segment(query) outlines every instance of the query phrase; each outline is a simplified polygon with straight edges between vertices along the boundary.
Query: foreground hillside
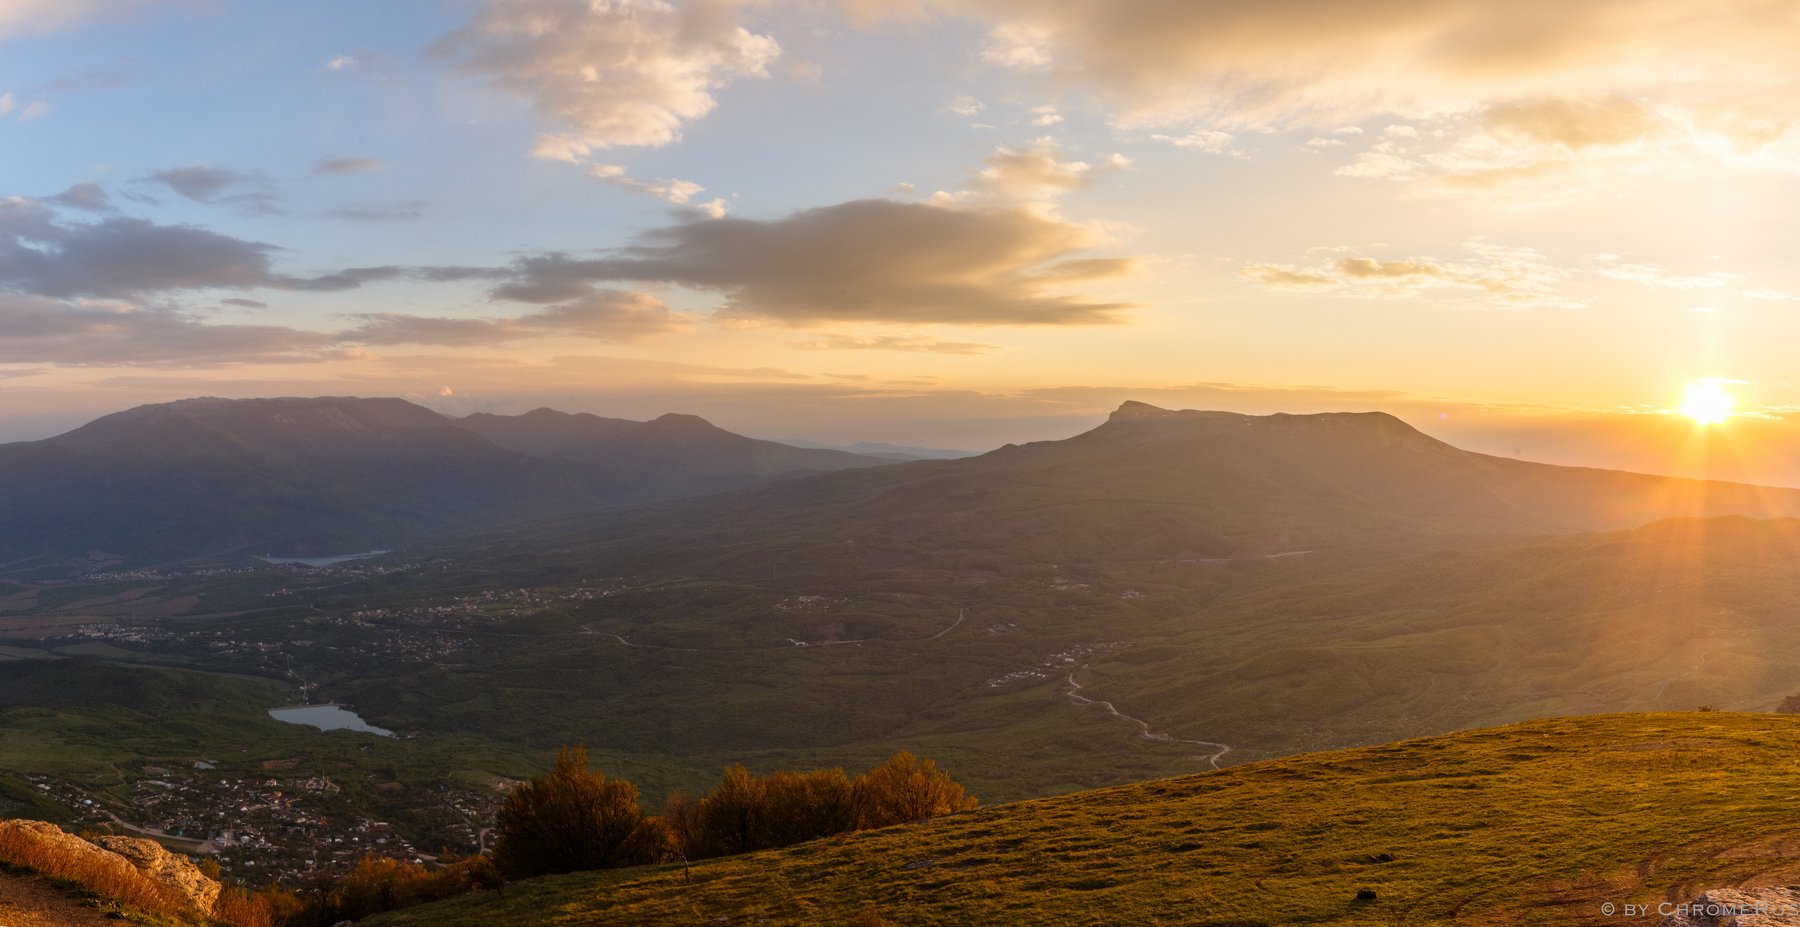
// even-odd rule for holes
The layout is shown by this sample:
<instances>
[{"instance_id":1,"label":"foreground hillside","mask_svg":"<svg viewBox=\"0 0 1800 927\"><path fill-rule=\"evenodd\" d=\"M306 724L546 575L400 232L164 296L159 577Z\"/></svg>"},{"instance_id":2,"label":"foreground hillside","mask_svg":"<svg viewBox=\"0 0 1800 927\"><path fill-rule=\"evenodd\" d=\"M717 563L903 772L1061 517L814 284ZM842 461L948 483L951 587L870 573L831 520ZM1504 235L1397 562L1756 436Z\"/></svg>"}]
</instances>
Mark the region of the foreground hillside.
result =
<instances>
[{"instance_id":1,"label":"foreground hillside","mask_svg":"<svg viewBox=\"0 0 1800 927\"><path fill-rule=\"evenodd\" d=\"M997 806L940 820L817 842L786 850L696 864L552 877L367 921L382 927L489 925L890 924L1226 925L1295 924L1655 924L1660 918L1607 917L1600 905L1684 900L1709 887L1783 883L1800 875L1793 810L1799 793L1800 717L1687 712L1558 719L1352 750L1312 754L1172 779Z\"/></svg>"}]
</instances>

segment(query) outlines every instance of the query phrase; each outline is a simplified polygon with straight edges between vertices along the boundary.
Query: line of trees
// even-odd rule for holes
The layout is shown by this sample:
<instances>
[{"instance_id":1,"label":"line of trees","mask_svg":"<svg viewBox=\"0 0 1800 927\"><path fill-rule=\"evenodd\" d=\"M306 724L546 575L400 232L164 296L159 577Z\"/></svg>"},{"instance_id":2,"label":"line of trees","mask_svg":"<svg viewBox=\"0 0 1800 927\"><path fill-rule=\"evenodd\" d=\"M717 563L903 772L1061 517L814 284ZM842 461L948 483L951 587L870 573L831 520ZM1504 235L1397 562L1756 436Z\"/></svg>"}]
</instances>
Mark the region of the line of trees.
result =
<instances>
[{"instance_id":1,"label":"line of trees","mask_svg":"<svg viewBox=\"0 0 1800 927\"><path fill-rule=\"evenodd\" d=\"M977 801L932 762L903 751L853 780L840 769L774 773L759 777L737 764L726 769L719 783L705 796L671 795L660 816L647 816L639 805L637 788L626 780L610 780L589 768L585 748L564 748L550 774L516 787L497 814L493 862L509 878L679 860L695 860L785 846L860 829L883 827L976 808Z\"/></svg>"},{"instance_id":2,"label":"line of trees","mask_svg":"<svg viewBox=\"0 0 1800 927\"><path fill-rule=\"evenodd\" d=\"M497 814L493 852L431 865L367 856L349 873L325 880L300 894L274 885L254 892L241 885L226 887L213 918L232 927L318 927L502 885L503 881L556 873L702 859L780 847L857 830L905 823L976 808L977 801L932 762L902 751L864 774L851 779L840 768L754 775L739 764L727 768L716 786L705 795L672 794L657 817L644 814L635 784L590 770L586 750L578 747L561 750L551 772L515 787Z\"/></svg>"}]
</instances>

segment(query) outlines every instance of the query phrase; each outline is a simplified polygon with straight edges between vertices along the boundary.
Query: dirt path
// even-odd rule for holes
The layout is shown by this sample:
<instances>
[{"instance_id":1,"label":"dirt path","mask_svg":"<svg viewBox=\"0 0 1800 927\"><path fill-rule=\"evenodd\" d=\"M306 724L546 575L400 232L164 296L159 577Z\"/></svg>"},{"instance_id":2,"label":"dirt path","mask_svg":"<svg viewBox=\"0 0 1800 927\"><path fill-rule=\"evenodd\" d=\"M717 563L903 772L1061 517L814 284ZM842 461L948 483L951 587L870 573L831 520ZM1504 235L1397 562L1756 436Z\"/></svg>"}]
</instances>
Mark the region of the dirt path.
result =
<instances>
[{"instance_id":1,"label":"dirt path","mask_svg":"<svg viewBox=\"0 0 1800 927\"><path fill-rule=\"evenodd\" d=\"M0 871L0 925L7 927L115 927L120 923L36 877Z\"/></svg>"},{"instance_id":2,"label":"dirt path","mask_svg":"<svg viewBox=\"0 0 1800 927\"><path fill-rule=\"evenodd\" d=\"M1220 769L1219 760L1231 750L1230 746L1222 743L1178 738L1152 729L1147 722L1119 711L1111 702L1087 697L1080 694L1082 687L1076 679L1074 674L1083 666L1069 673L1066 680L1068 687L1065 694L1075 703L1083 706L1092 705L1100 707L1113 716L1132 723L1139 727L1140 738L1153 741L1189 744L1215 749L1211 754L1203 757L1213 770Z\"/></svg>"}]
</instances>

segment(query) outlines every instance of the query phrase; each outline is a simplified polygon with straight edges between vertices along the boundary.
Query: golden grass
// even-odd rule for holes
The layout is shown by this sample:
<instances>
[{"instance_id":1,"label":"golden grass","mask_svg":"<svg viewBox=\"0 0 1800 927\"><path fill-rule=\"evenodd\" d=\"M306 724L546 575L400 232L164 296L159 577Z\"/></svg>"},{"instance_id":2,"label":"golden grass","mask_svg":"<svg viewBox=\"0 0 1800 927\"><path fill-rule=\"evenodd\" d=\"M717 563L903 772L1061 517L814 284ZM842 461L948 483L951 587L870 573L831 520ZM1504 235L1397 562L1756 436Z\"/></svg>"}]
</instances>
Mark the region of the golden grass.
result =
<instances>
[{"instance_id":1,"label":"golden grass","mask_svg":"<svg viewBox=\"0 0 1800 927\"><path fill-rule=\"evenodd\" d=\"M176 915L193 911L190 901L178 891L147 876L121 857L70 851L68 845L27 830L16 828L0 828L0 862L28 869L46 877L68 881L101 898L154 914Z\"/></svg>"},{"instance_id":2,"label":"golden grass","mask_svg":"<svg viewBox=\"0 0 1800 927\"><path fill-rule=\"evenodd\" d=\"M1127 925L1453 924L1624 927L1601 906L1684 900L1703 889L1800 876L1800 841L1791 841L1800 791L1800 717L1707 712L1556 719L1373 747L1300 756L1178 778L1003 805L907 825L680 867L649 867L532 879L492 892L379 917L369 927L505 925L575 927L731 924L808 925L854 923L869 910L896 927L1002 924Z\"/></svg>"}]
</instances>

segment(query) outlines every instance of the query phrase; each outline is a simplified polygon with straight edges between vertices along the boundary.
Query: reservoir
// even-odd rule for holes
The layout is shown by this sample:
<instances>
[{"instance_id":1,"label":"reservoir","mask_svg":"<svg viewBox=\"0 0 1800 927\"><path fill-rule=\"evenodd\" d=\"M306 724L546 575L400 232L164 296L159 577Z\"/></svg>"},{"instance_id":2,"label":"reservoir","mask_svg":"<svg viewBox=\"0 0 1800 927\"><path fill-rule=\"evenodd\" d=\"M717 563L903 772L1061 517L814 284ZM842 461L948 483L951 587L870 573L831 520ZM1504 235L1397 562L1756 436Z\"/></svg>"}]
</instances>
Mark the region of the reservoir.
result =
<instances>
[{"instance_id":1,"label":"reservoir","mask_svg":"<svg viewBox=\"0 0 1800 927\"><path fill-rule=\"evenodd\" d=\"M332 566L341 563L365 559L388 553L388 550L375 550L366 552L325 557L301 558L258 557L265 562L274 565L299 565L316 568Z\"/></svg>"},{"instance_id":2,"label":"reservoir","mask_svg":"<svg viewBox=\"0 0 1800 927\"><path fill-rule=\"evenodd\" d=\"M269 710L270 716L281 722L310 725L325 730L350 730L375 734L381 736L392 736L392 731L369 725L353 711L335 704L324 704L273 709Z\"/></svg>"}]
</instances>

